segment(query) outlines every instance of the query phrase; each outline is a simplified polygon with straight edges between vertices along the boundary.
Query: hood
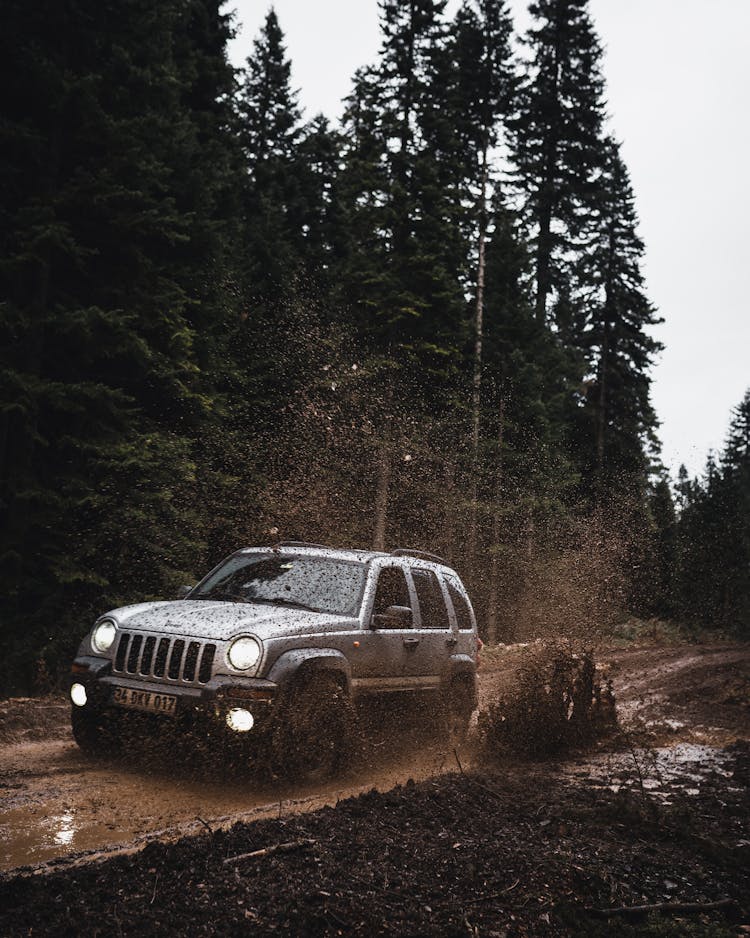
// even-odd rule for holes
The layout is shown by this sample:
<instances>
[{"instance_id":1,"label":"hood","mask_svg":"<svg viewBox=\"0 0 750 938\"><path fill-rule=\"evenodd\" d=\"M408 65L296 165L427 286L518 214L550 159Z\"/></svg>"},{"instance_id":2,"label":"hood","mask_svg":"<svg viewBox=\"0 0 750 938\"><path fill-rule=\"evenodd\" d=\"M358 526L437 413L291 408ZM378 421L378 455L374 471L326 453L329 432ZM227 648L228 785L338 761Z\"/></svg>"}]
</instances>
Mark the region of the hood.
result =
<instances>
[{"instance_id":1,"label":"hood","mask_svg":"<svg viewBox=\"0 0 750 938\"><path fill-rule=\"evenodd\" d=\"M169 635L182 635L220 641L228 640L240 634L250 633L262 639L293 635L300 635L324 629L331 631L345 631L358 627L358 620L354 618L293 608L261 604L237 603L203 600L153 602L123 607L108 613L123 629L151 631Z\"/></svg>"}]
</instances>

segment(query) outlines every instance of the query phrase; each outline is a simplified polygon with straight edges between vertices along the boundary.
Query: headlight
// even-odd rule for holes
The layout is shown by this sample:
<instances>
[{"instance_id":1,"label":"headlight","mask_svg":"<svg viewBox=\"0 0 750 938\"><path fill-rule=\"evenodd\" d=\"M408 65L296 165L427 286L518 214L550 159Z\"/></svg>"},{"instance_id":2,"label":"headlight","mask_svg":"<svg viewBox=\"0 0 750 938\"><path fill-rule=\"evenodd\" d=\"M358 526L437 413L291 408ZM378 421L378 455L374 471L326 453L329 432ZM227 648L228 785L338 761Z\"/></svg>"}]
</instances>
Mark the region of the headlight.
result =
<instances>
[{"instance_id":1,"label":"headlight","mask_svg":"<svg viewBox=\"0 0 750 938\"><path fill-rule=\"evenodd\" d=\"M105 653L111 648L116 636L116 625L110 620L105 620L94 628L92 635L92 643L95 650L101 653Z\"/></svg>"},{"instance_id":2,"label":"headlight","mask_svg":"<svg viewBox=\"0 0 750 938\"><path fill-rule=\"evenodd\" d=\"M242 637L235 640L228 649L227 656L229 663L234 669L243 671L252 668L259 660L261 653L261 648L258 642L254 639L250 637Z\"/></svg>"}]
</instances>

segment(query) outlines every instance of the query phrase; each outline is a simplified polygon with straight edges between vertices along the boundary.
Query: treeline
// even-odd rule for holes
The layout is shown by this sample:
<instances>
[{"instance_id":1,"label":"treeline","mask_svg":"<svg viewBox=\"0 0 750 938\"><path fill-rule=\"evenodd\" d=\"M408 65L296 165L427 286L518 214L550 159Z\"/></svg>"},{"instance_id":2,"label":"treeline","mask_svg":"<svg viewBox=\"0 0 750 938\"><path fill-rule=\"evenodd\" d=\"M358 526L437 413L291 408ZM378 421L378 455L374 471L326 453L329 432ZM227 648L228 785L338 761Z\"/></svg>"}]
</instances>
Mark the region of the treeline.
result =
<instances>
[{"instance_id":1,"label":"treeline","mask_svg":"<svg viewBox=\"0 0 750 938\"><path fill-rule=\"evenodd\" d=\"M61 0L34 4L8 0L0 44L2 77L1 238L0 588L5 655L0 684L25 687L60 664L102 608L168 594L239 544L289 537L360 546L418 546L446 554L468 576L489 637L511 637L529 624L557 629L623 603L643 611L669 611L674 520L669 486L660 474L648 370L659 347L649 329L659 320L645 292L632 188L616 140L606 135L601 49L583 0L541 0L531 4L532 24L519 53L504 0L467 0L451 20L442 0L381 0L381 55L356 73L339 123L301 115L279 21L271 10L242 71L227 62L232 23L215 0ZM702 499L697 484L685 498L685 517Z\"/></svg>"},{"instance_id":2,"label":"treeline","mask_svg":"<svg viewBox=\"0 0 750 938\"><path fill-rule=\"evenodd\" d=\"M702 479L689 480L685 467L681 467L676 488L676 516L664 491L656 493L662 515L661 521L665 584L664 597L665 613L695 625L731 630L746 638L750 636L750 388L740 404L734 409L725 445L718 458L710 454Z\"/></svg>"}]
</instances>

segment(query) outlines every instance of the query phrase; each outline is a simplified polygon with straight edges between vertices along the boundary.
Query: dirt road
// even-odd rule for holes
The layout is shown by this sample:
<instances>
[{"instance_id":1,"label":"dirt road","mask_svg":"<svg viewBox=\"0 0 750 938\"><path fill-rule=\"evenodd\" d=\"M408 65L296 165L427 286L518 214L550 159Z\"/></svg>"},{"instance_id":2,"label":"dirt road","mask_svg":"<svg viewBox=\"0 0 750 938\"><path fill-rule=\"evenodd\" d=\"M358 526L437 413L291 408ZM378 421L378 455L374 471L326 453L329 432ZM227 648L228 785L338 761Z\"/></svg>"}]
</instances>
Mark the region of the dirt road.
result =
<instances>
[{"instance_id":1,"label":"dirt road","mask_svg":"<svg viewBox=\"0 0 750 938\"><path fill-rule=\"evenodd\" d=\"M273 818L309 811L375 787L382 791L411 779L418 780L456 768L454 756L437 745L376 753L372 767L344 783L300 789L258 789L243 779L226 780L191 774L189 764L155 766L92 761L81 754L68 733L68 705L62 700L0 702L0 869L66 865L103 853L132 851L153 840L174 839L187 833L230 826L234 821ZM723 747L738 738L750 739L750 646L723 644L636 648L599 655L611 670L622 721L634 733L647 733L657 745L684 743ZM505 656L493 652L481 676L482 698L487 700L512 664L512 648ZM580 765L570 771L588 771Z\"/></svg>"}]
</instances>

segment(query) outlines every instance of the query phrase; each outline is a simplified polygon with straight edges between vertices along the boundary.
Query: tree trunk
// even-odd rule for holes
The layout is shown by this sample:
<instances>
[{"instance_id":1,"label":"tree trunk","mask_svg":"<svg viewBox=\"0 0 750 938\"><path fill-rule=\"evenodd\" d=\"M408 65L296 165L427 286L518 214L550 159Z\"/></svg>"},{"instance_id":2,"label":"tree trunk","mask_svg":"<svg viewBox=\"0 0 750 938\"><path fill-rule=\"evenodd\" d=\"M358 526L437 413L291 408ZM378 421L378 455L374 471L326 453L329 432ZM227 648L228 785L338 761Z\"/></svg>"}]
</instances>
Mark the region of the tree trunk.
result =
<instances>
[{"instance_id":1,"label":"tree trunk","mask_svg":"<svg viewBox=\"0 0 750 938\"><path fill-rule=\"evenodd\" d=\"M381 444L378 459L377 481L374 514L373 549L381 551L385 549L385 539L388 510L390 484L392 467L389 434L386 434Z\"/></svg>"},{"instance_id":2,"label":"tree trunk","mask_svg":"<svg viewBox=\"0 0 750 938\"><path fill-rule=\"evenodd\" d=\"M603 475L605 452L605 444L607 420L607 378L609 347L609 323L605 318L600 359L599 391L596 450L597 454L597 471L599 484L601 484Z\"/></svg>"},{"instance_id":3,"label":"tree trunk","mask_svg":"<svg viewBox=\"0 0 750 938\"><path fill-rule=\"evenodd\" d=\"M604 476L607 424L608 396L608 376L610 352L610 325L612 318L612 311L613 299L612 292L613 270L616 242L614 226L610 224L608 251L608 266L605 290L603 331L599 367L599 385L596 444L597 466L596 493L597 499L601 499Z\"/></svg>"},{"instance_id":4,"label":"tree trunk","mask_svg":"<svg viewBox=\"0 0 750 938\"><path fill-rule=\"evenodd\" d=\"M498 449L496 463L494 501L491 536L491 548L490 579L487 607L487 639L489 643L496 643L498 639L498 614L499 592L498 586L499 568L498 546L501 533L500 502L502 494L503 476L503 444L504 440L505 406L505 399L501 396L500 400L498 418L499 422L497 439Z\"/></svg>"},{"instance_id":5,"label":"tree trunk","mask_svg":"<svg viewBox=\"0 0 750 938\"><path fill-rule=\"evenodd\" d=\"M456 464L452 458L447 460L444 465L443 516L443 555L448 563L452 564L455 545L456 520L458 512L455 497L455 482Z\"/></svg>"},{"instance_id":6,"label":"tree trunk","mask_svg":"<svg viewBox=\"0 0 750 938\"><path fill-rule=\"evenodd\" d=\"M469 557L473 563L477 546L477 519L480 423L482 371L485 269L487 218L486 205L488 174L488 141L485 140L481 161L481 180L479 206L478 258L476 303L475 310L475 335L472 398L472 466L470 523L469 540Z\"/></svg>"}]
</instances>

